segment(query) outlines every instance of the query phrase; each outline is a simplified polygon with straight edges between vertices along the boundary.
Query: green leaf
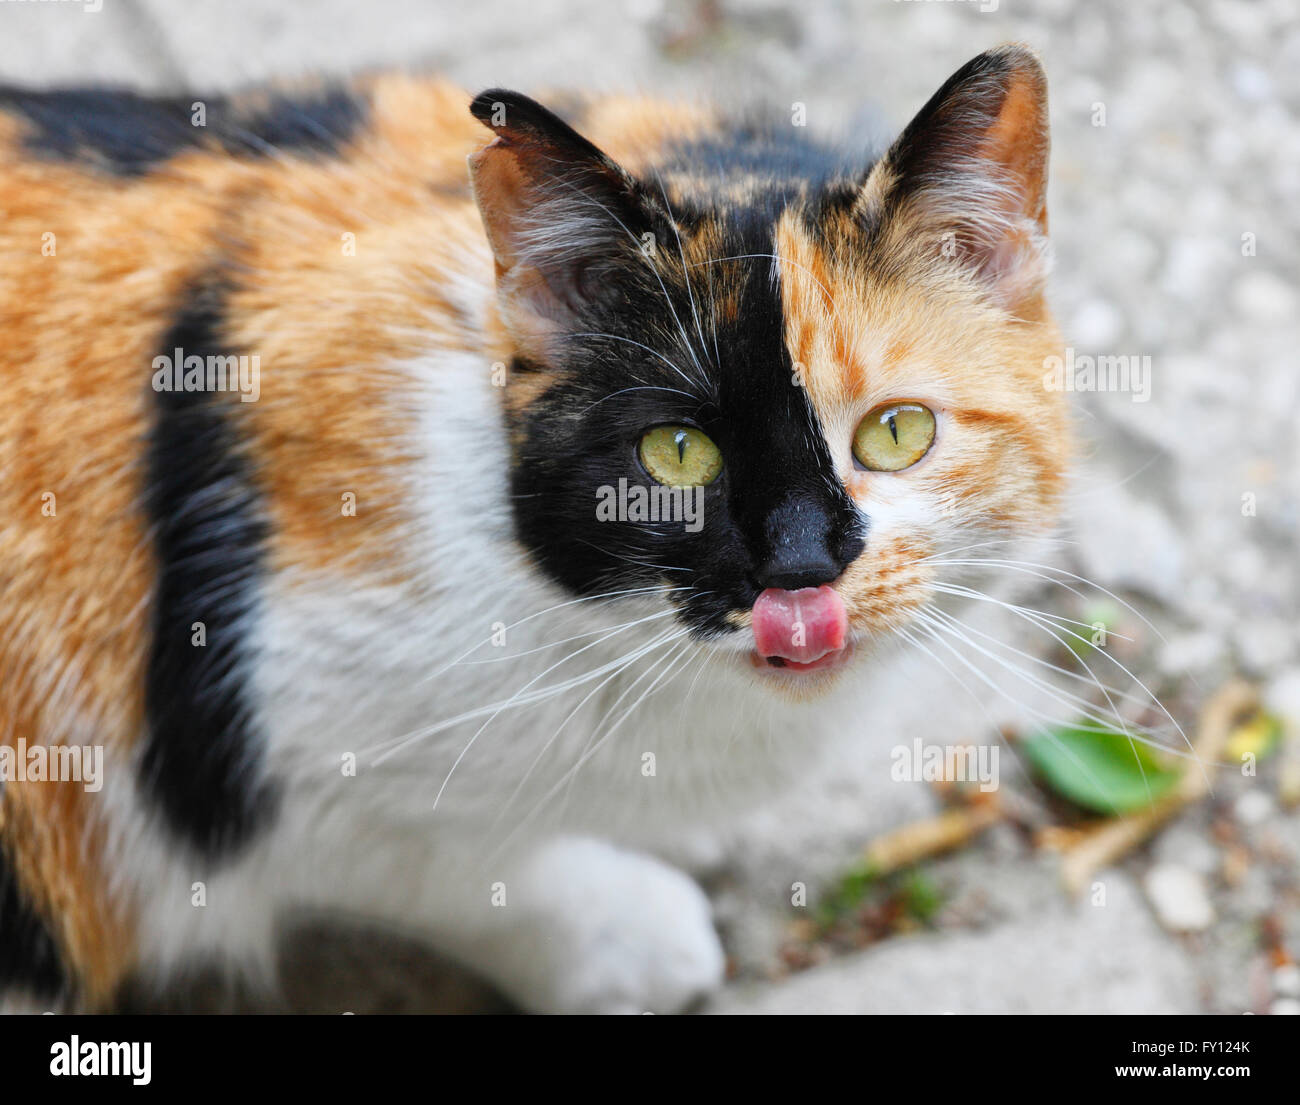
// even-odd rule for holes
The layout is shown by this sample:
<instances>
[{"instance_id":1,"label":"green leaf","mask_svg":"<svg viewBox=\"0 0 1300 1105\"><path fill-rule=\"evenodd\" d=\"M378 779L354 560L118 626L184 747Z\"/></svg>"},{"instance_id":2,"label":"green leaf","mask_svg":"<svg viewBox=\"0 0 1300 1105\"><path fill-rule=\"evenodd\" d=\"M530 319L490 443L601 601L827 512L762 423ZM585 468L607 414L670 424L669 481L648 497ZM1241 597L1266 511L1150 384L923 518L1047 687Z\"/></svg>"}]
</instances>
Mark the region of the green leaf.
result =
<instances>
[{"instance_id":1,"label":"green leaf","mask_svg":"<svg viewBox=\"0 0 1300 1105\"><path fill-rule=\"evenodd\" d=\"M1086 809L1107 814L1120 814L1141 808L1168 793L1181 777L1181 771L1166 768L1146 746L1116 730L1102 730L1099 726L1082 723L1072 726L1058 726L1035 732L1022 742L1022 747L1027 757L1049 787L1059 795Z\"/></svg>"},{"instance_id":2,"label":"green leaf","mask_svg":"<svg viewBox=\"0 0 1300 1105\"><path fill-rule=\"evenodd\" d=\"M876 881L876 874L868 865L858 865L847 872L825 897L817 909L817 918L823 927L828 927L860 905Z\"/></svg>"},{"instance_id":3,"label":"green leaf","mask_svg":"<svg viewBox=\"0 0 1300 1105\"><path fill-rule=\"evenodd\" d=\"M903 882L901 897L903 906L908 915L922 923L930 923L943 905L943 894L935 884L919 871L911 871Z\"/></svg>"}]
</instances>

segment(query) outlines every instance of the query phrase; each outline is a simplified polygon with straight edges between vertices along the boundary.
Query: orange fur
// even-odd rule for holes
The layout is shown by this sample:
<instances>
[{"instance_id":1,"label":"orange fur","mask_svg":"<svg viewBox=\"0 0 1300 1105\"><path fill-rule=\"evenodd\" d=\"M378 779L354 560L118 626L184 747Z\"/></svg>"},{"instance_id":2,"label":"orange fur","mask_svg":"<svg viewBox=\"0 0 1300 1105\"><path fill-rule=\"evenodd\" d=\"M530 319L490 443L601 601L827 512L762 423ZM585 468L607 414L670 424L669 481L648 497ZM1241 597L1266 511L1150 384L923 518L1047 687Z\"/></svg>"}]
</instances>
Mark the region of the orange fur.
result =
<instances>
[{"instance_id":1,"label":"orange fur","mask_svg":"<svg viewBox=\"0 0 1300 1105\"><path fill-rule=\"evenodd\" d=\"M413 377L394 368L439 342L453 348L482 347L484 373L508 351L496 319L464 318L446 284L449 272L491 287L491 259L467 184L466 157L490 138L467 111L468 95L446 82L393 76L362 83L370 102L368 123L339 157L237 157L204 148L185 151L137 179L113 178L88 164L42 161L22 150L25 123L0 111L0 368L7 390L0 414L0 538L7 562L0 578L0 741L102 743L110 769L121 769L144 728L142 691L152 580L152 556L141 506L141 450L149 429L151 364L172 319L197 281L227 265L240 276L228 303L230 353L260 357L261 398L237 413L272 522L272 564L294 578L343 572L386 583L403 578L400 535L411 501L400 475L410 452ZM132 966L128 903L114 900L99 860L103 837L93 796L66 784L9 785L0 810L0 841L94 1002L106 999ZM667 138L703 125L701 112L612 97L591 106L586 121L593 138L635 162ZM356 496L356 517L342 511L345 491ZM41 514L46 492L54 494L54 516ZM344 251L345 234L355 235L355 255Z\"/></svg>"},{"instance_id":2,"label":"orange fur","mask_svg":"<svg viewBox=\"0 0 1300 1105\"><path fill-rule=\"evenodd\" d=\"M467 182L465 159L490 137L467 112L468 96L444 82L385 76L363 83L370 119L338 157L237 157L208 149L187 150L135 180L110 177L91 167L35 160L21 150L23 125L0 111L0 368L8 400L0 406L0 616L0 741L104 744L108 769L125 770L144 726L143 688L153 576L150 536L142 509L141 449L150 429L150 364L195 283L235 273L227 303L229 353L259 357L261 398L238 409L241 437L272 522L271 566L292 581L326 573L372 584L404 581L402 529L416 522L403 475L414 452L415 375L401 365L436 346L481 352L483 373L509 358L509 339L492 306L476 318L455 295L455 278L490 289L494 265ZM868 408L923 388L945 419L943 447L908 473L882 475L841 468L852 495L867 504L894 480L915 480L998 526L1045 529L1057 511L1068 441L1061 398L1040 387L1043 358L1059 351L1060 339L1040 298L1018 305L1016 321L980 301L972 285L928 263L906 217L892 225L878 249L897 257L908 281L871 274L820 248L789 213L776 232L788 345L828 439L847 442ZM66 784L7 786L0 809L0 843L93 1002L105 1002L133 966L129 902L117 898L102 867L103 833L94 797ZM669 141L701 135L717 124L707 111L614 96L585 104L579 126L584 135L635 174ZM903 621L926 597L925 541L898 538L871 547L838 584L856 625L869 629ZM661 268L707 288L718 320L734 320L740 298L727 288L719 236L706 224L682 242L659 243ZM893 180L886 162L863 188L855 216L877 212ZM546 383L543 376L502 389L505 404L527 404ZM1007 134L1035 102L1019 92L1012 97ZM341 509L348 492L356 495L356 518ZM671 201L687 182L664 182Z\"/></svg>"},{"instance_id":3,"label":"orange fur","mask_svg":"<svg viewBox=\"0 0 1300 1105\"><path fill-rule=\"evenodd\" d=\"M864 272L849 259L831 259L808 237L795 214L789 212L778 225L776 251L782 258L782 290L788 346L829 440L849 441L858 422L873 407L887 401L923 398L947 419L939 446L912 469L898 474L857 471L842 457L846 483L852 495L869 510L873 497L888 493L891 480L917 481L937 499L1008 532L1047 532L1058 516L1070 442L1063 395L1042 387L1044 358L1060 353L1061 337L1041 303L1022 313L1022 321L1009 325L1006 315L982 302L971 285L918 266L912 279L890 281ZM857 625L870 629L896 624L927 601L927 572L919 559L936 551L914 540L869 548L837 584ZM904 239L906 226L893 231Z\"/></svg>"}]
</instances>

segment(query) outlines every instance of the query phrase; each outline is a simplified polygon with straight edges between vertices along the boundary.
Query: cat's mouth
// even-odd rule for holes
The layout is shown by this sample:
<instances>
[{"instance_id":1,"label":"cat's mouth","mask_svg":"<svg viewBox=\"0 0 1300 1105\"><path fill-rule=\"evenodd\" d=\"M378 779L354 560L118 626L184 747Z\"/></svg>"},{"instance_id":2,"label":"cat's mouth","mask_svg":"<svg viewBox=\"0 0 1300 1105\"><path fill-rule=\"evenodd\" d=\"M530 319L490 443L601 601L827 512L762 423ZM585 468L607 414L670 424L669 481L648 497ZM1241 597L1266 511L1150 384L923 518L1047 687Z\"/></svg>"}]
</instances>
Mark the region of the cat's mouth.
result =
<instances>
[{"instance_id":1,"label":"cat's mouth","mask_svg":"<svg viewBox=\"0 0 1300 1105\"><path fill-rule=\"evenodd\" d=\"M824 586L793 591L771 588L762 592L752 608L752 626L755 646L750 658L756 667L798 673L830 670L841 665L852 652L847 613L842 598L832 587Z\"/></svg>"}]
</instances>

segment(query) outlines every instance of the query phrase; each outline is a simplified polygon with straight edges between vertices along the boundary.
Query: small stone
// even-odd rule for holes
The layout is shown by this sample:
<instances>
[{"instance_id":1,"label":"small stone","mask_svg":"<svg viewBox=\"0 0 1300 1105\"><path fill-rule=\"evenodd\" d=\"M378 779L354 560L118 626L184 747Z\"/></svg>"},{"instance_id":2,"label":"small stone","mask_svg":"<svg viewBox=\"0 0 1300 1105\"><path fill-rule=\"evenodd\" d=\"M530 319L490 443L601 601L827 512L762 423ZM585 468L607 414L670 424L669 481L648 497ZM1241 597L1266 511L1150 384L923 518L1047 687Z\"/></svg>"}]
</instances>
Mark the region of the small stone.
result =
<instances>
[{"instance_id":1,"label":"small stone","mask_svg":"<svg viewBox=\"0 0 1300 1105\"><path fill-rule=\"evenodd\" d=\"M1295 652L1295 636L1291 627L1282 621L1259 618L1249 625L1238 626L1233 634L1233 642L1242 665L1250 672L1267 673L1290 661Z\"/></svg>"},{"instance_id":2,"label":"small stone","mask_svg":"<svg viewBox=\"0 0 1300 1105\"><path fill-rule=\"evenodd\" d=\"M1105 300L1093 298L1083 301L1072 317L1069 330L1072 339L1081 347L1090 352L1107 353L1120 336L1124 325L1123 316L1113 304Z\"/></svg>"},{"instance_id":3,"label":"small stone","mask_svg":"<svg viewBox=\"0 0 1300 1105\"><path fill-rule=\"evenodd\" d=\"M1244 276L1235 283L1232 295L1234 305L1241 314L1259 321L1286 321L1294 317L1296 310L1295 294L1288 284L1273 274L1261 271Z\"/></svg>"},{"instance_id":4,"label":"small stone","mask_svg":"<svg viewBox=\"0 0 1300 1105\"><path fill-rule=\"evenodd\" d=\"M1145 890L1159 921L1166 930L1174 932L1194 932L1206 930L1213 922L1214 914L1203 877L1191 869L1173 864L1162 864L1150 869L1144 881Z\"/></svg>"},{"instance_id":5,"label":"small stone","mask_svg":"<svg viewBox=\"0 0 1300 1105\"><path fill-rule=\"evenodd\" d=\"M1256 103L1267 101L1274 93L1273 83L1267 71L1257 65L1242 63L1234 67L1231 74L1231 79L1234 90L1240 98L1249 102Z\"/></svg>"},{"instance_id":6,"label":"small stone","mask_svg":"<svg viewBox=\"0 0 1300 1105\"><path fill-rule=\"evenodd\" d=\"M1234 811L1237 820L1244 825L1253 826L1261 824L1269 818L1274 811L1274 803L1269 795L1260 790L1252 790L1240 796L1235 803Z\"/></svg>"},{"instance_id":7,"label":"small stone","mask_svg":"<svg viewBox=\"0 0 1300 1105\"><path fill-rule=\"evenodd\" d=\"M1157 865L1186 869L1203 876L1213 875L1221 867L1220 850L1208 837L1202 828L1184 824L1175 824L1157 838L1153 855Z\"/></svg>"},{"instance_id":8,"label":"small stone","mask_svg":"<svg viewBox=\"0 0 1300 1105\"><path fill-rule=\"evenodd\" d=\"M1300 668L1292 668L1279 674L1269 681L1263 692L1262 697L1266 709L1282 718L1288 725L1300 733Z\"/></svg>"},{"instance_id":9,"label":"small stone","mask_svg":"<svg viewBox=\"0 0 1300 1105\"><path fill-rule=\"evenodd\" d=\"M1204 672L1222 660L1226 651L1226 645L1221 636L1211 633L1188 633L1170 637L1161 650L1158 661L1162 672L1171 675L1182 675Z\"/></svg>"},{"instance_id":10,"label":"small stone","mask_svg":"<svg viewBox=\"0 0 1300 1105\"><path fill-rule=\"evenodd\" d=\"M1273 992L1280 997L1300 999L1300 966L1292 963L1278 967L1273 973Z\"/></svg>"},{"instance_id":11,"label":"small stone","mask_svg":"<svg viewBox=\"0 0 1300 1105\"><path fill-rule=\"evenodd\" d=\"M1216 273L1221 271L1223 249L1222 244L1206 236L1187 235L1174 239L1169 248L1160 280L1161 289L1171 295L1192 301L1202 296L1214 282Z\"/></svg>"}]
</instances>

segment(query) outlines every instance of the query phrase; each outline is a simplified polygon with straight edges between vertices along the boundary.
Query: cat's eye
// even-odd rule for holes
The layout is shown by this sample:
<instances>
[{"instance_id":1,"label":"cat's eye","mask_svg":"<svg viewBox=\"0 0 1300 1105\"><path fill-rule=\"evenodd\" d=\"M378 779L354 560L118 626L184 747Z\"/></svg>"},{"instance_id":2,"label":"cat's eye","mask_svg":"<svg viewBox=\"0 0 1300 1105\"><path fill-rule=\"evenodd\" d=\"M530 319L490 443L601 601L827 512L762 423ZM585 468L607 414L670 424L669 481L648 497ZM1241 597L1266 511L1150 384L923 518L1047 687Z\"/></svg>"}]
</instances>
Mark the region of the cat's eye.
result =
<instances>
[{"instance_id":1,"label":"cat's eye","mask_svg":"<svg viewBox=\"0 0 1300 1105\"><path fill-rule=\"evenodd\" d=\"M928 452L935 438L936 426L934 415L928 408L916 403L891 403L876 408L867 414L856 430L853 441L853 453L858 463L869 470L887 472L901 471L916 463Z\"/></svg>"},{"instance_id":2,"label":"cat's eye","mask_svg":"<svg viewBox=\"0 0 1300 1105\"><path fill-rule=\"evenodd\" d=\"M691 487L709 484L716 479L722 468L722 457L718 448L707 435L693 427L682 425L660 425L650 429L642 436L639 446L639 456L644 467L651 477L659 483L671 487Z\"/></svg>"}]
</instances>

